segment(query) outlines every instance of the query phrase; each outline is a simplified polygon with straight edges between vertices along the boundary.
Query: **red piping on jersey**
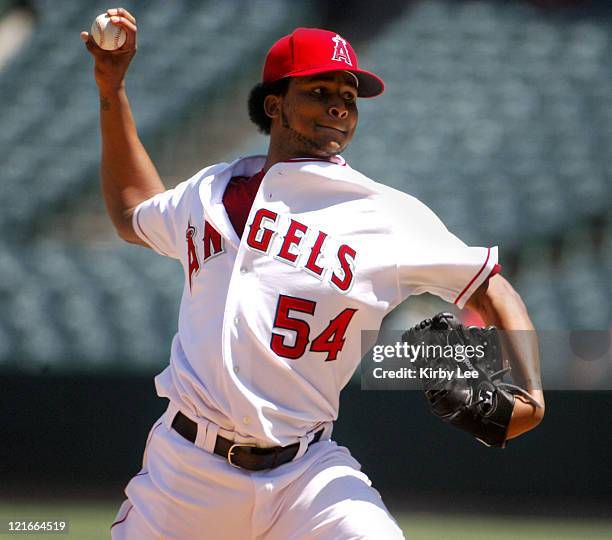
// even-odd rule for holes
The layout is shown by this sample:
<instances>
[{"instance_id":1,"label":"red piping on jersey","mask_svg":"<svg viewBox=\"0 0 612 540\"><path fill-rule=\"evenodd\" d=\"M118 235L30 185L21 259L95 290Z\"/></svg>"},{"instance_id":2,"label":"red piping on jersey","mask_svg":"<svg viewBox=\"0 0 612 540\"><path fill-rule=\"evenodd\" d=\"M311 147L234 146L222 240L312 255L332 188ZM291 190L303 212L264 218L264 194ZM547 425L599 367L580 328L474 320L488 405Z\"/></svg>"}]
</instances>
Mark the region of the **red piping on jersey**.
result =
<instances>
[{"instance_id":1,"label":"red piping on jersey","mask_svg":"<svg viewBox=\"0 0 612 540\"><path fill-rule=\"evenodd\" d=\"M457 304L460 300L461 298L476 280L480 275L486 267L487 264L490 257L490 253L491 249L489 247L488 249L487 256L485 261L484 263L478 272L463 290L459 295L454 302L454 304Z\"/></svg>"},{"instance_id":2,"label":"red piping on jersey","mask_svg":"<svg viewBox=\"0 0 612 540\"><path fill-rule=\"evenodd\" d=\"M122 523L126 520L129 514L134 507L132 504L127 512L123 518L113 523L110 528L112 529L114 526Z\"/></svg>"}]
</instances>

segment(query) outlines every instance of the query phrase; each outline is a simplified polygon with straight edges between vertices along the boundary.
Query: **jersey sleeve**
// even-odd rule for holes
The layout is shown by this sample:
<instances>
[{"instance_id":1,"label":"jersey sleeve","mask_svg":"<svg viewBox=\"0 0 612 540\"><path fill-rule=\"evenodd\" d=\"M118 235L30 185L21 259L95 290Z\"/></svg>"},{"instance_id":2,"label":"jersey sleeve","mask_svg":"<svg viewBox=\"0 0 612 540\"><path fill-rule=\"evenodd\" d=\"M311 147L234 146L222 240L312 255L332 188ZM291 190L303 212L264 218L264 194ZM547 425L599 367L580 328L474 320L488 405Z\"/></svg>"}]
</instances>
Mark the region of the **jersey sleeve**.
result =
<instances>
[{"instance_id":1,"label":"jersey sleeve","mask_svg":"<svg viewBox=\"0 0 612 540\"><path fill-rule=\"evenodd\" d=\"M190 182L184 182L174 188L158 194L138 205L133 213L132 220L133 229L140 239L152 248L156 252L161 255L179 259L178 244L181 240L177 218L181 208L188 205L191 192L190 188Z\"/></svg>"},{"instance_id":2,"label":"jersey sleeve","mask_svg":"<svg viewBox=\"0 0 612 540\"><path fill-rule=\"evenodd\" d=\"M462 309L468 299L492 273L498 263L498 247L471 247L452 234L434 212L418 200L402 193L392 204L393 208L393 241L397 259L398 282L402 299L427 292L434 294Z\"/></svg>"}]
</instances>

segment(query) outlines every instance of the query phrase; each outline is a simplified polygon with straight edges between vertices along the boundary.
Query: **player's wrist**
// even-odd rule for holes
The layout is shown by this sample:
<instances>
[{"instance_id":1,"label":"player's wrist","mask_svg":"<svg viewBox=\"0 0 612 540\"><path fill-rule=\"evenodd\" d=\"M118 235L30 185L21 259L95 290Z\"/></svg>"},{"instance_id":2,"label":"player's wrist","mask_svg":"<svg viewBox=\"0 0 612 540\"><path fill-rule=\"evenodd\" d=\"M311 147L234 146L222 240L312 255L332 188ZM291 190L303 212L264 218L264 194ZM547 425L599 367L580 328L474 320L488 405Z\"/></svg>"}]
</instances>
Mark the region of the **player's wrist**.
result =
<instances>
[{"instance_id":1,"label":"player's wrist","mask_svg":"<svg viewBox=\"0 0 612 540\"><path fill-rule=\"evenodd\" d=\"M98 84L98 89L99 95L101 99L103 98L111 100L114 99L119 99L126 95L126 91L125 82L123 81L119 83L107 84Z\"/></svg>"},{"instance_id":2,"label":"player's wrist","mask_svg":"<svg viewBox=\"0 0 612 540\"><path fill-rule=\"evenodd\" d=\"M517 437L535 428L542 422L544 415L544 410L540 407L535 407L530 403L526 403L521 400L520 396L516 396L515 403L511 419L507 432L507 438L509 439Z\"/></svg>"}]
</instances>

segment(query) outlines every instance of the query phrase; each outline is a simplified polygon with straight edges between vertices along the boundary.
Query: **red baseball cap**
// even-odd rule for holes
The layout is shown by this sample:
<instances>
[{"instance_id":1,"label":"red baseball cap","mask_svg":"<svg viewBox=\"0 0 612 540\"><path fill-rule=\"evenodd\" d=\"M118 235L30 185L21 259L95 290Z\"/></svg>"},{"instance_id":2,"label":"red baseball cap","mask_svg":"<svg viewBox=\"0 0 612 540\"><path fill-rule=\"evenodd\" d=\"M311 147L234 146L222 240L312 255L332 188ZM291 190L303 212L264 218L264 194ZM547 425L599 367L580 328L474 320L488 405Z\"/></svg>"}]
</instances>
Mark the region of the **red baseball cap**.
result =
<instances>
[{"instance_id":1,"label":"red baseball cap","mask_svg":"<svg viewBox=\"0 0 612 540\"><path fill-rule=\"evenodd\" d=\"M335 32L320 29L308 28L297 28L290 34L279 39L270 49L267 55L264 67L262 82L268 84L286 77L308 76L326 72L342 70L354 74L358 81L358 97L374 97L384 92L384 83L379 77L367 71L358 68L357 57L350 43Z\"/></svg>"}]
</instances>

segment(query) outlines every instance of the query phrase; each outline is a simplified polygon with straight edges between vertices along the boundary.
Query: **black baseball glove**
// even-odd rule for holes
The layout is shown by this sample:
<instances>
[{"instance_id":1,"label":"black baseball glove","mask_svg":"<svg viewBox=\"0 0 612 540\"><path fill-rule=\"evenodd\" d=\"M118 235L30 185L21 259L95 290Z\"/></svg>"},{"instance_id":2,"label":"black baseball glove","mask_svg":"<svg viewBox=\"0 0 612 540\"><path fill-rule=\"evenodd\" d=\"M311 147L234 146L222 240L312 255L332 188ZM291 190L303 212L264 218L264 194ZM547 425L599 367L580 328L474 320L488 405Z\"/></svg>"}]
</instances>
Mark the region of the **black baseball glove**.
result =
<instances>
[{"instance_id":1,"label":"black baseball glove","mask_svg":"<svg viewBox=\"0 0 612 540\"><path fill-rule=\"evenodd\" d=\"M444 421L471 433L481 442L488 446L504 448L506 444L507 430L512 414L516 394L520 394L532 401L532 397L524 390L514 385L502 382L503 376L510 368L503 368L502 348L496 328L463 327L451 313L439 313L431 319L426 319L403 334L402 339L413 347L414 364L433 413Z\"/></svg>"}]
</instances>

